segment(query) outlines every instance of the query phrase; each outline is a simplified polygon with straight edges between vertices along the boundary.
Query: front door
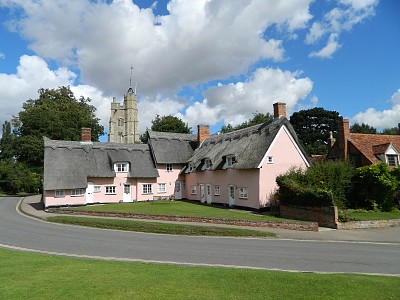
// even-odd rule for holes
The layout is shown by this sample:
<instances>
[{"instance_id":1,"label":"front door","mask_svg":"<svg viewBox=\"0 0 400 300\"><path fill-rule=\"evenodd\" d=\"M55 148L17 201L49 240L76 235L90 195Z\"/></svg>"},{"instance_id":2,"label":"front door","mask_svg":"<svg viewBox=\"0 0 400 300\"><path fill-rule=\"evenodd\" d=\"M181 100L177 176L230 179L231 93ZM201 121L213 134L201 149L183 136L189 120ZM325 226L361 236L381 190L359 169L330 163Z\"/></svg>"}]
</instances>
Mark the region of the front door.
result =
<instances>
[{"instance_id":1,"label":"front door","mask_svg":"<svg viewBox=\"0 0 400 300\"><path fill-rule=\"evenodd\" d=\"M132 201L131 196L131 185L129 184L124 184L123 198L123 202L130 202Z\"/></svg>"},{"instance_id":2,"label":"front door","mask_svg":"<svg viewBox=\"0 0 400 300\"><path fill-rule=\"evenodd\" d=\"M212 202L211 186L211 184L207 184L206 187L206 192L207 192L206 194L207 204L211 204Z\"/></svg>"},{"instance_id":3,"label":"front door","mask_svg":"<svg viewBox=\"0 0 400 300\"><path fill-rule=\"evenodd\" d=\"M229 202L229 207L233 207L235 204L235 187L234 185L230 185L228 186Z\"/></svg>"},{"instance_id":4,"label":"front door","mask_svg":"<svg viewBox=\"0 0 400 300\"><path fill-rule=\"evenodd\" d=\"M93 198L94 186L92 182L88 182L88 185L86 191L86 204L90 204L93 203Z\"/></svg>"},{"instance_id":5,"label":"front door","mask_svg":"<svg viewBox=\"0 0 400 300\"><path fill-rule=\"evenodd\" d=\"M181 183L180 181L176 181L175 184L174 199L180 200L181 198L182 200L182 192Z\"/></svg>"},{"instance_id":6,"label":"front door","mask_svg":"<svg viewBox=\"0 0 400 300\"><path fill-rule=\"evenodd\" d=\"M203 203L205 202L205 189L204 184L200 184L200 202Z\"/></svg>"}]
</instances>

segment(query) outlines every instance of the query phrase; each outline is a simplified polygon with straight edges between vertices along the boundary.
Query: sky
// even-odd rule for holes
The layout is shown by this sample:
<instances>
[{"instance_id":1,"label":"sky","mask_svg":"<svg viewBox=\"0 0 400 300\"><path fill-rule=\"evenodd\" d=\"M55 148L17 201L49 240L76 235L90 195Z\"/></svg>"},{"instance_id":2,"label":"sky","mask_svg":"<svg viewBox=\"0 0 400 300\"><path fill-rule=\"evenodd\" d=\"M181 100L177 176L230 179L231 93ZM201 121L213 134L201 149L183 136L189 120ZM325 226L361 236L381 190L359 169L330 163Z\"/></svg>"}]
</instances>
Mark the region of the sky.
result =
<instances>
[{"instance_id":1,"label":"sky","mask_svg":"<svg viewBox=\"0 0 400 300\"><path fill-rule=\"evenodd\" d=\"M288 118L294 112L315 107L336 111L342 116L350 119L350 123L366 123L379 129L395 127L400 121L400 1L396 0L210 0L140 0L110 0L0 0L0 124L21 112L24 101L37 98L39 88L55 88L69 85L77 98L82 96L91 98L98 118L107 132L112 97L122 102L130 83L132 66L132 80L137 87L140 133L144 132L156 115L175 115L191 126L195 134L198 124L209 124L213 134L226 124L236 125L249 119L256 113L272 113L274 102L286 102Z\"/></svg>"}]
</instances>

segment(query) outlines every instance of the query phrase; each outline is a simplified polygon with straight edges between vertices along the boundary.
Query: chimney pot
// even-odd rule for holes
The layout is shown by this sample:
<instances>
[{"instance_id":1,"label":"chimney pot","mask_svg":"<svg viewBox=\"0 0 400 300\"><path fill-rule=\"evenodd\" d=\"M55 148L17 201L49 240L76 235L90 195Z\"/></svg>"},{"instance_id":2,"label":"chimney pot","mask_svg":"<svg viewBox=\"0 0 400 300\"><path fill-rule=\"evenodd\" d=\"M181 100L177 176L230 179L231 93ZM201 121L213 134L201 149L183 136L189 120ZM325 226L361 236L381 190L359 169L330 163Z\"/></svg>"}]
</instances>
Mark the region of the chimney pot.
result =
<instances>
[{"instance_id":1,"label":"chimney pot","mask_svg":"<svg viewBox=\"0 0 400 300\"><path fill-rule=\"evenodd\" d=\"M273 104L274 112L274 118L286 117L286 103L280 102L278 102Z\"/></svg>"},{"instance_id":2,"label":"chimney pot","mask_svg":"<svg viewBox=\"0 0 400 300\"><path fill-rule=\"evenodd\" d=\"M91 143L91 128L82 128L81 131L81 142L87 143Z\"/></svg>"},{"instance_id":3,"label":"chimney pot","mask_svg":"<svg viewBox=\"0 0 400 300\"><path fill-rule=\"evenodd\" d=\"M197 137L198 145L199 147L203 141L207 138L210 137L210 130L208 125L198 125L198 133Z\"/></svg>"}]
</instances>

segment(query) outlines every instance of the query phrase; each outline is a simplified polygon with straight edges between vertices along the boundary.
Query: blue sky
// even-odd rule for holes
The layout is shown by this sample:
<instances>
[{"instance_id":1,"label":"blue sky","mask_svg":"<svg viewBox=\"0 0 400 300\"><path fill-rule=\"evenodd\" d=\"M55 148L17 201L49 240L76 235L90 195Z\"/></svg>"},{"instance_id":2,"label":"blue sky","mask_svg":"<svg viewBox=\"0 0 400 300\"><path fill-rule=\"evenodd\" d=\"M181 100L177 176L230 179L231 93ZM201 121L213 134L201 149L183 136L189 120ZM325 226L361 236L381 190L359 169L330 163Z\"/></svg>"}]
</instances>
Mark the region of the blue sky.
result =
<instances>
[{"instance_id":1,"label":"blue sky","mask_svg":"<svg viewBox=\"0 0 400 300\"><path fill-rule=\"evenodd\" d=\"M129 86L130 66L134 67L134 79L138 87L140 132L149 127L156 114L178 116L195 130L197 124L210 124L212 132L229 123L235 125L248 119L256 112L272 112L272 104L277 101L286 102L289 115L298 110L316 107L337 111L352 122L363 122L378 128L396 127L400 119L400 0L292 0L255 0L251 1L209 0L186 1L182 0L163 1L15 0L0 0L0 124L22 110L22 103L30 98L36 99L38 88L55 88L62 85L70 85L76 96L90 97L97 108L97 114L107 131L112 96L121 101Z\"/></svg>"}]
</instances>

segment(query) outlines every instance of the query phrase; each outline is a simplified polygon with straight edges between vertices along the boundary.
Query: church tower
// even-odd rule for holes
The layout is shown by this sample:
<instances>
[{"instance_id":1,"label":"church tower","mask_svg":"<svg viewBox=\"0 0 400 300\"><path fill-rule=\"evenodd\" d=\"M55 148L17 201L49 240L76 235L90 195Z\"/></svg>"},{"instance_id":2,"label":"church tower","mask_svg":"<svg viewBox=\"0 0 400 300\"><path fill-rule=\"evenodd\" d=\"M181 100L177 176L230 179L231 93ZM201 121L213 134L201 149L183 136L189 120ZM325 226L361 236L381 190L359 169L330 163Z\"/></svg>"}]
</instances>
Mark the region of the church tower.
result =
<instances>
[{"instance_id":1,"label":"church tower","mask_svg":"<svg viewBox=\"0 0 400 300\"><path fill-rule=\"evenodd\" d=\"M116 98L114 96L111 106L111 114L109 124L108 142L117 143L140 143L139 137L138 126L138 113L137 102L136 87L134 92L131 86L130 86L127 92L124 96L124 100L123 104L116 102Z\"/></svg>"}]
</instances>

